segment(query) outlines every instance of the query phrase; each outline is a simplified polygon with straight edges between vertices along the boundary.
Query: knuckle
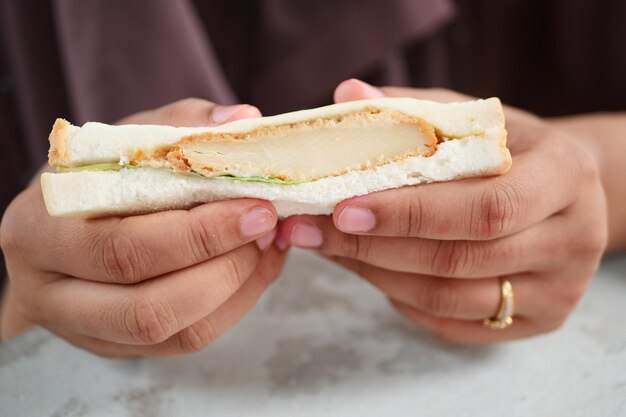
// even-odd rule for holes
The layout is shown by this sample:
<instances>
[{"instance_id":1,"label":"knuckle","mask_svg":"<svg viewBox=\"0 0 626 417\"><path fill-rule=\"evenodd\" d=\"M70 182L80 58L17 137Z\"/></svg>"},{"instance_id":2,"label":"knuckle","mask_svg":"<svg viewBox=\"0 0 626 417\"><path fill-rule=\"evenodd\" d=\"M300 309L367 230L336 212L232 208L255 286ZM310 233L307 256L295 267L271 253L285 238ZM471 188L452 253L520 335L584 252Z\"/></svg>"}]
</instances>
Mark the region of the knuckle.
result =
<instances>
[{"instance_id":1,"label":"knuckle","mask_svg":"<svg viewBox=\"0 0 626 417\"><path fill-rule=\"evenodd\" d=\"M176 326L176 321L171 309L162 304L158 304L143 295L134 295L126 302L126 306L123 310L122 324L123 330L131 339L140 343L150 345L162 342L172 335Z\"/></svg>"},{"instance_id":2,"label":"knuckle","mask_svg":"<svg viewBox=\"0 0 626 417\"><path fill-rule=\"evenodd\" d=\"M173 125L173 126L177 125L182 115L183 116L188 108L192 105L195 99L191 98L185 98L166 105L160 108L161 117L165 123L163 124Z\"/></svg>"},{"instance_id":3,"label":"knuckle","mask_svg":"<svg viewBox=\"0 0 626 417\"><path fill-rule=\"evenodd\" d=\"M372 249L372 241L371 237L363 235L345 235L344 239L341 239L340 248L339 252L350 258L360 260L368 260Z\"/></svg>"},{"instance_id":4,"label":"knuckle","mask_svg":"<svg viewBox=\"0 0 626 417\"><path fill-rule=\"evenodd\" d=\"M470 254L470 247L471 243L468 241L438 241L435 251L431 259L431 270L434 275L442 277L455 278L453 277L462 278L469 274L473 269L474 258Z\"/></svg>"},{"instance_id":5,"label":"knuckle","mask_svg":"<svg viewBox=\"0 0 626 417\"><path fill-rule=\"evenodd\" d=\"M184 353L189 353L198 352L204 349L216 340L217 336L216 332L209 319L208 318L203 320L180 331L177 335L180 350Z\"/></svg>"},{"instance_id":6,"label":"knuckle","mask_svg":"<svg viewBox=\"0 0 626 417\"><path fill-rule=\"evenodd\" d=\"M138 282L141 278L143 267L143 257L139 248L138 243L125 234L119 227L116 227L100 239L96 239L95 247L100 248L90 251L98 257L109 279L113 282L125 284L130 284Z\"/></svg>"},{"instance_id":7,"label":"knuckle","mask_svg":"<svg viewBox=\"0 0 626 417\"><path fill-rule=\"evenodd\" d=\"M20 246L20 242L24 235L24 229L26 228L21 221L21 217L16 213L20 211L19 207L23 199L25 193L20 193L7 208L0 222L0 247L4 253L9 253Z\"/></svg>"},{"instance_id":8,"label":"knuckle","mask_svg":"<svg viewBox=\"0 0 626 417\"><path fill-rule=\"evenodd\" d=\"M190 248L194 257L193 261L206 260L211 259L223 253L226 249L225 243L220 231L216 226L215 220L205 216L199 218L196 222L192 222L189 228L190 244Z\"/></svg>"},{"instance_id":9,"label":"knuckle","mask_svg":"<svg viewBox=\"0 0 626 417\"><path fill-rule=\"evenodd\" d=\"M208 103L208 101L199 98L193 97L189 97L182 99L174 103L177 107L186 108L194 106L203 105L209 104Z\"/></svg>"},{"instance_id":10,"label":"knuckle","mask_svg":"<svg viewBox=\"0 0 626 417\"><path fill-rule=\"evenodd\" d=\"M201 99L193 97L187 97L174 102L167 106L171 109L172 113L176 116L179 116L190 108L192 108L196 106L201 105L205 103L205 101Z\"/></svg>"},{"instance_id":11,"label":"knuckle","mask_svg":"<svg viewBox=\"0 0 626 417\"><path fill-rule=\"evenodd\" d=\"M18 236L16 232L14 227L12 227L10 222L5 218L0 224L0 247L2 251L6 253L11 251L15 247Z\"/></svg>"},{"instance_id":12,"label":"knuckle","mask_svg":"<svg viewBox=\"0 0 626 417\"><path fill-rule=\"evenodd\" d=\"M601 177L600 170L598 164L592 155L587 152L581 151L580 150L578 158L578 163L580 171L583 177L589 179L593 180L597 180Z\"/></svg>"},{"instance_id":13,"label":"knuckle","mask_svg":"<svg viewBox=\"0 0 626 417\"><path fill-rule=\"evenodd\" d=\"M608 228L604 227L594 227L589 234L589 238L588 240L589 246L588 250L593 254L602 254L606 250L608 243Z\"/></svg>"},{"instance_id":14,"label":"knuckle","mask_svg":"<svg viewBox=\"0 0 626 417\"><path fill-rule=\"evenodd\" d=\"M42 307L38 305L30 299L22 296L19 292L15 291L14 304L17 312L19 316L23 317L27 320L34 323L43 324L49 322L49 315L45 315L42 311Z\"/></svg>"},{"instance_id":15,"label":"knuckle","mask_svg":"<svg viewBox=\"0 0 626 417\"><path fill-rule=\"evenodd\" d=\"M398 216L397 217L398 222L397 229L401 235L409 237L418 236L423 232L424 226L423 221L425 208L423 200L417 196L413 198L408 198L406 201L406 217Z\"/></svg>"},{"instance_id":16,"label":"knuckle","mask_svg":"<svg viewBox=\"0 0 626 417\"><path fill-rule=\"evenodd\" d=\"M421 296L421 308L427 313L436 317L453 317L456 313L458 311L460 299L459 295L449 283L434 278L427 286L426 289Z\"/></svg>"},{"instance_id":17,"label":"knuckle","mask_svg":"<svg viewBox=\"0 0 626 417\"><path fill-rule=\"evenodd\" d=\"M369 259L370 257L372 246L372 239L368 236L359 236L361 235L355 237L354 242L354 257L357 259Z\"/></svg>"},{"instance_id":18,"label":"knuckle","mask_svg":"<svg viewBox=\"0 0 626 417\"><path fill-rule=\"evenodd\" d=\"M564 288L560 291L561 295L561 301L564 306L564 315L566 315L574 309L580 300L584 295L587 289L588 283L591 278L591 275L582 280L579 280L579 282L573 283L569 283L566 288Z\"/></svg>"},{"instance_id":19,"label":"knuckle","mask_svg":"<svg viewBox=\"0 0 626 417\"><path fill-rule=\"evenodd\" d=\"M568 154L568 165L571 170L570 175L574 178L590 181L598 181L601 175L597 160L589 150L566 134L560 132L556 132L551 128L545 128L545 135L549 136L550 140L544 141L545 145L548 149L548 151L556 155L563 154Z\"/></svg>"},{"instance_id":20,"label":"knuckle","mask_svg":"<svg viewBox=\"0 0 626 417\"><path fill-rule=\"evenodd\" d=\"M479 239L493 239L503 235L508 230L512 227L516 219L525 212L524 200L521 196L520 188L509 184L505 184L496 180L493 185L482 193L474 204L478 206L473 211L478 214L472 223L471 235Z\"/></svg>"},{"instance_id":21,"label":"knuckle","mask_svg":"<svg viewBox=\"0 0 626 417\"><path fill-rule=\"evenodd\" d=\"M201 115L201 119L197 122L203 122L210 123L208 116L213 107L212 103L206 100L198 98L190 97L175 102L163 108L163 117L169 125L178 126L188 124L191 117Z\"/></svg>"},{"instance_id":22,"label":"knuckle","mask_svg":"<svg viewBox=\"0 0 626 417\"><path fill-rule=\"evenodd\" d=\"M584 235L574 239L571 243L574 247L574 252L580 255L588 255L594 258L599 258L604 251L608 242L608 232L606 228L594 227L588 230Z\"/></svg>"},{"instance_id":23,"label":"knuckle","mask_svg":"<svg viewBox=\"0 0 626 417\"><path fill-rule=\"evenodd\" d=\"M220 273L227 288L230 293L234 293L244 284L248 277L245 271L252 269L249 265L251 261L248 256L240 255L239 251L236 252L233 252L220 258L222 262L220 262Z\"/></svg>"}]
</instances>

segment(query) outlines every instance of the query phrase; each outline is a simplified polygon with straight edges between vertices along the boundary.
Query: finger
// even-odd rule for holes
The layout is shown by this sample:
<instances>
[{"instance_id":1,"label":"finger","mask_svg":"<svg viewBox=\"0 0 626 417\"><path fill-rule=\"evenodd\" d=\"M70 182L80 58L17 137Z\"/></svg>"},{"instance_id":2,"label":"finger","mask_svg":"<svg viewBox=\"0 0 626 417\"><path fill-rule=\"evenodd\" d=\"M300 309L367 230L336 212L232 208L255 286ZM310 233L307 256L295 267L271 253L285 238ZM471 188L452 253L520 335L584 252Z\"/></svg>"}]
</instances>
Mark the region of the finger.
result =
<instances>
[{"instance_id":1,"label":"finger","mask_svg":"<svg viewBox=\"0 0 626 417\"><path fill-rule=\"evenodd\" d=\"M336 207L334 216L338 228L349 233L368 233L390 236L416 235L422 237L441 239L479 239L496 237L512 233L544 218L570 204L579 190L578 185L582 177L580 168L582 153L562 138L546 138L546 130L533 115L511 108L507 108L507 126L519 152L527 151L525 155L517 152L514 166L504 177L490 180L471 180L391 190L345 201ZM335 98L338 102L378 97L382 95L420 98L446 102L464 100L472 98L447 90L434 89L376 88L355 79L342 82L335 91ZM572 161L554 164L553 155L567 153ZM545 199L545 188L561 191L550 195L552 199ZM397 222L397 216L388 216L391 212L400 214ZM545 136L539 143L537 136ZM530 143L535 145L530 153ZM550 166L550 173L543 169ZM527 146L517 146L525 142Z\"/></svg>"},{"instance_id":2,"label":"finger","mask_svg":"<svg viewBox=\"0 0 626 417\"><path fill-rule=\"evenodd\" d=\"M147 354L151 356L163 356L200 351L212 343L242 318L256 303L260 297L268 287L279 275L286 257L284 253L275 247L269 247L263 257L256 270L240 289L236 292L222 305L212 313L165 341L150 348Z\"/></svg>"},{"instance_id":3,"label":"finger","mask_svg":"<svg viewBox=\"0 0 626 417\"><path fill-rule=\"evenodd\" d=\"M95 337L71 333L55 328L48 328L50 331L74 346L88 351L93 354L110 359L128 359L142 356L140 352L141 346L118 343L100 339Z\"/></svg>"},{"instance_id":4,"label":"finger","mask_svg":"<svg viewBox=\"0 0 626 417\"><path fill-rule=\"evenodd\" d=\"M341 82L336 88L334 92L334 101L338 103L350 101L379 98L384 97L385 93L380 89L370 85L360 80L352 78Z\"/></svg>"},{"instance_id":5,"label":"finger","mask_svg":"<svg viewBox=\"0 0 626 417\"><path fill-rule=\"evenodd\" d=\"M406 97L445 103L472 100L477 98L446 89L434 88L423 89L394 87L375 87L358 80L350 79L339 84L335 91L335 102L342 102L383 97ZM537 129L545 128L545 124L537 116L520 109L508 106L503 106L506 119L506 128L509 133L507 140L507 146L514 156L528 149L540 140L535 133Z\"/></svg>"},{"instance_id":6,"label":"finger","mask_svg":"<svg viewBox=\"0 0 626 417\"><path fill-rule=\"evenodd\" d=\"M337 205L332 217L337 228L347 233L383 236L408 236L435 239L455 240L459 239L474 240L492 239L513 234L541 221L572 204L579 194L582 178L578 155L573 149L566 150L556 141L544 142L531 150L517 156L511 169L504 175L492 178L474 178L456 181L420 185L388 190L346 200ZM554 164L554 155L569 153L568 161Z\"/></svg>"},{"instance_id":7,"label":"finger","mask_svg":"<svg viewBox=\"0 0 626 417\"><path fill-rule=\"evenodd\" d=\"M89 280L114 283L130 284L206 261L243 245L272 231L276 224L277 217L273 206L267 201L251 199L240 199L208 203L189 210L176 210L122 218L107 218L90 220L57 218L41 214L47 221L25 224L23 231L34 237L44 235L55 236L55 239L44 239L37 243L42 250L32 254L32 263L42 270L55 271ZM45 210L42 202L36 209L40 212Z\"/></svg>"},{"instance_id":8,"label":"finger","mask_svg":"<svg viewBox=\"0 0 626 417\"><path fill-rule=\"evenodd\" d=\"M528 337L552 331L560 327L563 322L544 321L539 323L522 317L515 317L511 326L503 330L493 330L483 325L482 321L469 321L447 318L435 317L400 302L391 300L392 304L407 318L418 327L431 333L448 342L458 344L481 345L519 339Z\"/></svg>"},{"instance_id":9,"label":"finger","mask_svg":"<svg viewBox=\"0 0 626 417\"><path fill-rule=\"evenodd\" d=\"M366 99L371 99L383 97L405 97L446 103L473 100L477 98L447 89L437 88L414 88L392 87L376 87L366 83L357 79L350 79L344 81L337 86L334 93L334 99L336 103ZM504 106L505 113L507 118L507 127L513 121L512 125L516 127L520 122L529 123L535 125L540 121L536 116L528 112L509 106Z\"/></svg>"},{"instance_id":10,"label":"finger","mask_svg":"<svg viewBox=\"0 0 626 417\"><path fill-rule=\"evenodd\" d=\"M115 358L124 358L140 356L164 356L175 355L202 350L230 328L248 312L267 288L278 276L284 264L285 254L274 248L269 248L263 256L257 269L245 283L221 306L211 314L179 332L160 343L153 345L136 345L117 343L90 336L81 335L54 330L54 332L76 346L87 350L100 356Z\"/></svg>"},{"instance_id":11,"label":"finger","mask_svg":"<svg viewBox=\"0 0 626 417\"><path fill-rule=\"evenodd\" d=\"M507 146L511 151L519 149L525 149L520 142L528 141L533 138L523 132L529 128L535 129L543 124L539 118L535 115L526 111L513 107L504 105L503 107L506 118L506 127L509 134L507 140ZM423 89L415 88L391 87L383 87L377 89L387 97L406 97L439 102L446 103L462 101L475 100L477 97L470 96L451 90L439 88L427 88ZM525 140L519 141L520 137Z\"/></svg>"},{"instance_id":12,"label":"finger","mask_svg":"<svg viewBox=\"0 0 626 417\"><path fill-rule=\"evenodd\" d=\"M362 277L393 299L435 317L442 317L466 320L481 320L496 315L501 302L501 281L496 277L468 280L446 278L417 274L403 273L382 269L353 259L334 257L334 261ZM552 315L557 305L547 292L539 291L544 288L547 275L519 274L505 277L513 286L515 297L515 314L522 316Z\"/></svg>"},{"instance_id":13,"label":"finger","mask_svg":"<svg viewBox=\"0 0 626 417\"><path fill-rule=\"evenodd\" d=\"M59 325L71 332L100 338L114 342L132 344L155 344L161 342L213 312L236 292L246 281L257 266L261 254L256 244L251 243L214 259L131 286L100 283L71 278L63 278L43 285L35 295L34 302L39 310L36 321L50 326Z\"/></svg>"},{"instance_id":14,"label":"finger","mask_svg":"<svg viewBox=\"0 0 626 417\"><path fill-rule=\"evenodd\" d=\"M456 240L438 240L402 237L398 238L347 234L336 229L327 216L294 216L284 221L280 231L283 239L291 245L304 248L313 248L324 254L355 259L382 268L395 271L423 274L447 278L476 279L514 274L529 271L546 271L555 269L572 263L571 242L575 239L577 230L571 227L571 219L561 216L555 216L544 222L514 235L492 240L478 241Z\"/></svg>"},{"instance_id":15,"label":"finger","mask_svg":"<svg viewBox=\"0 0 626 417\"><path fill-rule=\"evenodd\" d=\"M334 99L336 103L366 99L371 99L383 97L408 97L441 102L451 102L472 100L476 98L449 90L434 88L425 89L392 87L376 87L354 78L341 82L336 88L334 94Z\"/></svg>"},{"instance_id":16,"label":"finger","mask_svg":"<svg viewBox=\"0 0 626 417\"><path fill-rule=\"evenodd\" d=\"M118 121L117 124L150 124L169 125L179 127L189 127L212 126L244 118L249 118L260 117L261 113L256 107L246 104L227 106L218 105L208 101L196 98L188 98L165 105L159 108L138 113L125 118Z\"/></svg>"}]
</instances>

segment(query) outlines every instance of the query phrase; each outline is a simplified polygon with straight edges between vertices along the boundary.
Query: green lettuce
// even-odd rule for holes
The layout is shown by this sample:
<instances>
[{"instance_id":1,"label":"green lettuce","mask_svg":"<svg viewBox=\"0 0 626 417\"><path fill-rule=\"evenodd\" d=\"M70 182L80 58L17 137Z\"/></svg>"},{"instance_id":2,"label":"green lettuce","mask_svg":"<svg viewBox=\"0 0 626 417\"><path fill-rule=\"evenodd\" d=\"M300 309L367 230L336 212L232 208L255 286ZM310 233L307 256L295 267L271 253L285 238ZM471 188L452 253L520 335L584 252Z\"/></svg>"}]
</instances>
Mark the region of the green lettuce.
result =
<instances>
[{"instance_id":1,"label":"green lettuce","mask_svg":"<svg viewBox=\"0 0 626 417\"><path fill-rule=\"evenodd\" d=\"M79 172L84 171L118 171L124 168L138 168L137 166L131 165L121 165L118 163L110 162L105 163L99 163L76 167L57 167L57 173Z\"/></svg>"},{"instance_id":2,"label":"green lettuce","mask_svg":"<svg viewBox=\"0 0 626 417\"><path fill-rule=\"evenodd\" d=\"M250 176L246 177L238 176L234 174L221 174L214 176L204 178L220 178L229 179L247 182L258 182L275 184L286 185L292 185L310 182L309 180L286 180L278 178L272 177Z\"/></svg>"},{"instance_id":3,"label":"green lettuce","mask_svg":"<svg viewBox=\"0 0 626 417\"><path fill-rule=\"evenodd\" d=\"M257 182L284 185L292 185L311 182L307 180L288 180L272 177L250 176L239 176L231 173L225 174L220 174L208 177L194 171L189 174L194 176L209 179L220 178L248 182ZM63 173L89 171L118 171L123 168L128 169L134 169L139 168L139 166L126 164L122 165L114 162L110 162L106 163L99 163L76 167L57 167L57 173Z\"/></svg>"}]
</instances>

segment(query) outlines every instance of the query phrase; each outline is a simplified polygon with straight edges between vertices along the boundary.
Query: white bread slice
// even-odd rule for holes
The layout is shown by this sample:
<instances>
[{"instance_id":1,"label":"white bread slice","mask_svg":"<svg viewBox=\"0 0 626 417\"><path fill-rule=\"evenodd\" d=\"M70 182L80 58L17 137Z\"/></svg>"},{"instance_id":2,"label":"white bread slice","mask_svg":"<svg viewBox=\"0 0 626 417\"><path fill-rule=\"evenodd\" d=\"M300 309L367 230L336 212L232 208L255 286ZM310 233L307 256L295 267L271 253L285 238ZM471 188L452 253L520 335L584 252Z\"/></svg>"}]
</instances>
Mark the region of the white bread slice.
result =
<instances>
[{"instance_id":1,"label":"white bread slice","mask_svg":"<svg viewBox=\"0 0 626 417\"><path fill-rule=\"evenodd\" d=\"M162 146L178 142L182 137L202 133L242 133L255 131L259 128L298 123L360 111L366 108L391 109L420 119L433 126L441 140L432 156L413 156L368 169L357 170L304 183L290 185L239 181L225 178L203 178L181 174L169 170L148 168L124 169L117 171L89 171L43 174L41 180L44 197L49 213L56 216L83 217L136 214L169 209L187 208L205 202L242 197L262 198L272 202L281 217L297 214L330 214L337 203L347 198L391 188L436 181L443 181L475 176L495 175L505 172L512 162L506 146L506 134L501 104L497 98L459 103L446 104L406 98L384 98L344 103L270 117L242 120L211 128L176 128L165 126L110 126L98 123L88 123L80 128L58 121L51 135L50 161L56 166L77 166L94 163L127 160L138 152L150 153ZM380 140L393 140L392 136Z\"/></svg>"}]
</instances>

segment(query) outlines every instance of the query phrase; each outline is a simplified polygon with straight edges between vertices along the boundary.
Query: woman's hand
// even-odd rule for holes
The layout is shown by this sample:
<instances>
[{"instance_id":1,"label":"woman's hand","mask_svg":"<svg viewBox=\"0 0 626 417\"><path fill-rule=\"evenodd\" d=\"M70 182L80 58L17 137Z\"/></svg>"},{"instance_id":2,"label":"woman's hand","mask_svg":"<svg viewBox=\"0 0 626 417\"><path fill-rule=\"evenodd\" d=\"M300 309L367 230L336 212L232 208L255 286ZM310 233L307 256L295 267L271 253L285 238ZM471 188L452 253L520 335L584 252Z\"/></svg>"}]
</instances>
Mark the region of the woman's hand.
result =
<instances>
[{"instance_id":1,"label":"woman's hand","mask_svg":"<svg viewBox=\"0 0 626 417\"><path fill-rule=\"evenodd\" d=\"M277 217L272 205L265 201L249 199L223 201L202 205L190 210L177 210L123 218L71 219L51 217L46 212L37 178L31 186L15 199L5 213L1 229L1 241L7 264L10 280L3 313L2 334L5 339L20 330L20 324L31 322L43 326L78 346L104 356L171 355L202 349L230 327L250 309L263 291L278 275L285 256L272 245ZM153 123L186 126L212 125L245 117L259 117L257 108L245 105L224 107L198 99L187 99L158 109L137 114L124 119L121 123Z\"/></svg>"},{"instance_id":2,"label":"woman's hand","mask_svg":"<svg viewBox=\"0 0 626 417\"><path fill-rule=\"evenodd\" d=\"M416 325L452 342L481 344L531 336L556 329L562 324L583 294L599 263L607 238L605 199L596 164L590 151L568 136L552 128L533 115L511 108L506 108L508 144L513 156L512 169L500 177L470 179L389 190L347 200L337 206L332 217L298 216L287 219L280 231L281 237L294 246L313 248L355 272L386 293L398 310ZM338 102L382 96L412 97L443 101L456 101L468 98L450 91L391 88L377 89L355 80L341 83L334 96ZM494 316L501 304L500 277L511 281L515 296L515 316L512 326L501 332L483 326L483 319Z\"/></svg>"}]
</instances>

